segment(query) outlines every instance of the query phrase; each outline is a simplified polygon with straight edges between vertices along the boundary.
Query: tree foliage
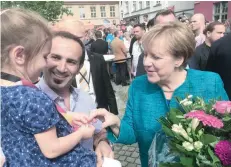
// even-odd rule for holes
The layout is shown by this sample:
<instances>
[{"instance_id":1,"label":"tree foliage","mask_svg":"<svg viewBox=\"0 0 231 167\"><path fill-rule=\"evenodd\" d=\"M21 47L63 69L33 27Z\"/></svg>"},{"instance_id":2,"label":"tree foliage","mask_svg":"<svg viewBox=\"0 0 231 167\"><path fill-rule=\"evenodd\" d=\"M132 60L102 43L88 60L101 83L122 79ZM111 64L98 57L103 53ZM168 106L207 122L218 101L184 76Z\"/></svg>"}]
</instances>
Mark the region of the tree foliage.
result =
<instances>
[{"instance_id":1,"label":"tree foliage","mask_svg":"<svg viewBox=\"0 0 231 167\"><path fill-rule=\"evenodd\" d=\"M9 8L14 7L18 7L28 9L34 11L35 11L40 14L49 21L51 21L53 22L60 18L63 14L72 15L74 14L67 8L63 6L63 1L1 1L1 9Z\"/></svg>"}]
</instances>

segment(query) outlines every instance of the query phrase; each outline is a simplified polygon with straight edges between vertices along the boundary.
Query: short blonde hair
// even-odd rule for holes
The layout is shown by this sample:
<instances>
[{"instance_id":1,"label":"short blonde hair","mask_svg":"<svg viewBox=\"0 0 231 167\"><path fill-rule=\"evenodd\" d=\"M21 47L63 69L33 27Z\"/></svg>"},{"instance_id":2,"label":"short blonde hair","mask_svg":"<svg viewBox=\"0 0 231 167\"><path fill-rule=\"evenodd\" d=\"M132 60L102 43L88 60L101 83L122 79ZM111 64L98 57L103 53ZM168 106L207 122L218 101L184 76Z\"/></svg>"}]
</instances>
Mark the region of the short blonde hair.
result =
<instances>
[{"instance_id":1,"label":"short blonde hair","mask_svg":"<svg viewBox=\"0 0 231 167\"><path fill-rule=\"evenodd\" d=\"M48 26L48 22L38 14L24 9L16 8L11 8L13 9L8 9L2 12L1 15L1 61L2 67L9 62L9 52L12 48L12 47L20 45L24 47L25 49L26 61L27 63L40 52L47 43L49 41L51 41L52 37L51 33L49 30Z\"/></svg>"},{"instance_id":2,"label":"short blonde hair","mask_svg":"<svg viewBox=\"0 0 231 167\"><path fill-rule=\"evenodd\" d=\"M174 22L173 22L162 24L158 24L154 26L151 30L144 35L142 39L144 50L147 50L150 44L155 40L164 39L165 41L166 47L169 53L176 58L184 57L184 61L180 67L185 68L187 64L187 60L191 57L194 51L196 43L195 42L195 37L193 33L190 28L189 28L184 24L178 21Z\"/></svg>"}]
</instances>

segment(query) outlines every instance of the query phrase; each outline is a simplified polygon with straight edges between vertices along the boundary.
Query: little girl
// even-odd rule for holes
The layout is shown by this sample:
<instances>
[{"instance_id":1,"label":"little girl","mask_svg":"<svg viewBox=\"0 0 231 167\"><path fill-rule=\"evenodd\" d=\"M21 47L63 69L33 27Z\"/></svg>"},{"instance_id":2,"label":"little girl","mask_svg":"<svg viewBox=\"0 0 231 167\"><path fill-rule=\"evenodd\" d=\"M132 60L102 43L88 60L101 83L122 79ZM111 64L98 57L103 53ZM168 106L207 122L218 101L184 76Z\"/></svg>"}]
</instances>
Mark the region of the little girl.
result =
<instances>
[{"instance_id":1,"label":"little girl","mask_svg":"<svg viewBox=\"0 0 231 167\"><path fill-rule=\"evenodd\" d=\"M1 146L6 158L4 166L43 167L49 166L76 167L91 167L96 166L96 157L95 153L82 147L78 144L81 139L86 139L92 137L95 128L92 125L82 126L76 131L72 133L72 128L63 116L58 112L54 103L47 95L35 87L32 83L36 82L39 77L42 70L46 65L46 58L50 51L52 37L45 21L37 14L21 9L9 9L1 12L1 19L2 23L1 28L1 97Z\"/></svg>"}]
</instances>

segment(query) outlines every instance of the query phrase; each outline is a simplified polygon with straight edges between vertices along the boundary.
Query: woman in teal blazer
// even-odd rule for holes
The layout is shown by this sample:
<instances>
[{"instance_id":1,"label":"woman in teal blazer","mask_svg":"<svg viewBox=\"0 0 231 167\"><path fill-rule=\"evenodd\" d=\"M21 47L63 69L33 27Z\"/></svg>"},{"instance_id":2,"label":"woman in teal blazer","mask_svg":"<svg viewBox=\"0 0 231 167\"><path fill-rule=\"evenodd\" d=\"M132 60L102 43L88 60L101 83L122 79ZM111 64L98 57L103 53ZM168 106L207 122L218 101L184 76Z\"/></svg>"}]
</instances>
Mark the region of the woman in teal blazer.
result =
<instances>
[{"instance_id":1,"label":"woman in teal blazer","mask_svg":"<svg viewBox=\"0 0 231 167\"><path fill-rule=\"evenodd\" d=\"M228 97L223 87L223 83L219 75L211 72L204 72L190 69L185 70L187 60L193 53L195 46L194 36L190 29L181 23L167 23L169 24L157 25L143 37L143 45L145 50L144 65L147 74L136 78L130 86L129 91L128 100L124 117L121 121L114 115L104 110L99 110L92 113L92 117L99 116L104 116L105 120L103 126L106 127L110 126L111 133L109 133L109 137L113 142L127 144L131 144L138 142L142 167L148 167L148 151L155 134L157 132L161 129L161 125L157 121L161 116L165 116L171 107L180 108L175 98L176 97L185 98L186 94L203 97L206 100L220 97L224 100L228 100Z\"/></svg>"}]
</instances>

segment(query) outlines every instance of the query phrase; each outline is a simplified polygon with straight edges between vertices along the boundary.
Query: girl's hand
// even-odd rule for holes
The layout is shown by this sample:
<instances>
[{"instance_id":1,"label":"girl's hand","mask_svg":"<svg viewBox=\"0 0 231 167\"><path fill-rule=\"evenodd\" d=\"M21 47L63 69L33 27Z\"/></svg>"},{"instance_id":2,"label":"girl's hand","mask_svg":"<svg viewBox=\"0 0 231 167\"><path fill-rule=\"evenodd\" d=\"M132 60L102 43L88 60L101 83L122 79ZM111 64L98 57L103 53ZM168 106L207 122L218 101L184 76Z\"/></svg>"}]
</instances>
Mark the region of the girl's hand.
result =
<instances>
[{"instance_id":1,"label":"girl's hand","mask_svg":"<svg viewBox=\"0 0 231 167\"><path fill-rule=\"evenodd\" d=\"M81 134L82 135L82 139L85 139L92 138L94 134L95 128L93 125L89 124L84 124L86 125L81 125L78 130Z\"/></svg>"},{"instance_id":2,"label":"girl's hand","mask_svg":"<svg viewBox=\"0 0 231 167\"><path fill-rule=\"evenodd\" d=\"M86 124L88 124L89 120L88 118L89 116L87 114L78 112L67 112L67 116L68 122L72 122L71 123L75 125L73 126L78 126L76 127Z\"/></svg>"}]
</instances>

